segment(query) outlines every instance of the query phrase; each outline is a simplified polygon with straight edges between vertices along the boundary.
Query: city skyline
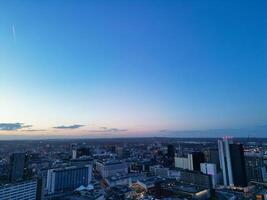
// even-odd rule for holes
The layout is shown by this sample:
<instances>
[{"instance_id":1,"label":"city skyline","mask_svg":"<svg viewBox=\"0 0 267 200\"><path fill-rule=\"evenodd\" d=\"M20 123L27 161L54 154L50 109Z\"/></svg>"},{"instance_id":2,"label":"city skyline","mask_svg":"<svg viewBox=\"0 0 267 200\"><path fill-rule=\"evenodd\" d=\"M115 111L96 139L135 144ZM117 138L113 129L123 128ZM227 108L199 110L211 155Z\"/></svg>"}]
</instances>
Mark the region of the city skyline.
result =
<instances>
[{"instance_id":1,"label":"city skyline","mask_svg":"<svg viewBox=\"0 0 267 200\"><path fill-rule=\"evenodd\" d=\"M265 137L267 129L267 50L266 1L255 2L247 1L241 3L232 2L207 1L203 2L159 1L92 1L88 2L60 1L26 1L0 2L0 135L0 139L71 137L149 137L153 136L184 137L220 137L224 135L232 135L236 137Z\"/></svg>"}]
</instances>

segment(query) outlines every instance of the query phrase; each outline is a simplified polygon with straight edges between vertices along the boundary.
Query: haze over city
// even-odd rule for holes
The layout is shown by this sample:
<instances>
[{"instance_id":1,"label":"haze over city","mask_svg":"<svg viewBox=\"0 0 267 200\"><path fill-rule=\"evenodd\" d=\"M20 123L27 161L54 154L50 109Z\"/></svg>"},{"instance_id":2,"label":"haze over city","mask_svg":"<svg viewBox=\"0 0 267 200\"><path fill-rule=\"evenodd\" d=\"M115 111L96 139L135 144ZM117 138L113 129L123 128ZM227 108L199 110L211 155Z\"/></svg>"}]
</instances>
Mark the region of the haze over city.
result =
<instances>
[{"instance_id":1,"label":"haze over city","mask_svg":"<svg viewBox=\"0 0 267 200\"><path fill-rule=\"evenodd\" d=\"M231 135L237 137L265 137L267 129L267 25L266 1L255 2L251 1L235 2L227 1L121 1L5 1L0 4L0 139L19 139L89 137L186 137L220 137L224 135Z\"/></svg>"}]
</instances>

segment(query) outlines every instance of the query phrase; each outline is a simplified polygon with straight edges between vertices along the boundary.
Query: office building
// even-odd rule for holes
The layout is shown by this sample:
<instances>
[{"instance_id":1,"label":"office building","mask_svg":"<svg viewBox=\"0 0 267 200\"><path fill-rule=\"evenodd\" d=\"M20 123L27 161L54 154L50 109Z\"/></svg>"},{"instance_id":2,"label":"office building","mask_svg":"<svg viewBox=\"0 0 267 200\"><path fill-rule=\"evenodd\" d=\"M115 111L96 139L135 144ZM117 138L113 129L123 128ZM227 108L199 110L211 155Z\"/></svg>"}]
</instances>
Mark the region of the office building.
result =
<instances>
[{"instance_id":1,"label":"office building","mask_svg":"<svg viewBox=\"0 0 267 200\"><path fill-rule=\"evenodd\" d=\"M159 165L153 165L155 166L150 166L150 170L149 170L152 175L162 177L169 177L169 168L166 168Z\"/></svg>"},{"instance_id":2,"label":"office building","mask_svg":"<svg viewBox=\"0 0 267 200\"><path fill-rule=\"evenodd\" d=\"M249 181L255 181L262 182L263 180L263 173L264 163L263 154L261 153L260 153L249 152L245 153L245 163L247 179Z\"/></svg>"},{"instance_id":3,"label":"office building","mask_svg":"<svg viewBox=\"0 0 267 200\"><path fill-rule=\"evenodd\" d=\"M185 169L189 169L188 157L175 157L175 166L176 168Z\"/></svg>"},{"instance_id":4,"label":"office building","mask_svg":"<svg viewBox=\"0 0 267 200\"><path fill-rule=\"evenodd\" d=\"M175 165L174 164L175 150L175 146L170 144L167 146L167 152L168 162L170 163L167 163L171 166Z\"/></svg>"},{"instance_id":5,"label":"office building","mask_svg":"<svg viewBox=\"0 0 267 200\"><path fill-rule=\"evenodd\" d=\"M47 175L47 186L48 194L61 193L59 192L71 191L81 186L81 185L86 186L91 182L92 176L92 165L86 165L88 166L80 167L74 166L70 167L53 169L48 170Z\"/></svg>"},{"instance_id":6,"label":"office building","mask_svg":"<svg viewBox=\"0 0 267 200\"><path fill-rule=\"evenodd\" d=\"M0 187L0 199L3 200L36 200L37 190L37 180L29 180L25 181L21 181L8 184L1 186Z\"/></svg>"},{"instance_id":7,"label":"office building","mask_svg":"<svg viewBox=\"0 0 267 200\"><path fill-rule=\"evenodd\" d=\"M101 175L103 178L107 178L107 177L116 175L117 174L127 174L128 172L128 167L126 163L124 162L119 161L115 160L109 160L107 161L103 160L99 160L95 162L96 167L96 171L98 171Z\"/></svg>"},{"instance_id":8,"label":"office building","mask_svg":"<svg viewBox=\"0 0 267 200\"><path fill-rule=\"evenodd\" d=\"M218 176L216 164L212 163L201 163L200 165L201 171L202 173L207 174L211 176L213 188L214 187L218 184L219 178L219 174Z\"/></svg>"},{"instance_id":9,"label":"office building","mask_svg":"<svg viewBox=\"0 0 267 200\"><path fill-rule=\"evenodd\" d=\"M188 164L189 170L201 171L200 170L200 163L204 163L205 161L204 153L202 152L194 152L189 154L188 155Z\"/></svg>"},{"instance_id":10,"label":"office building","mask_svg":"<svg viewBox=\"0 0 267 200\"><path fill-rule=\"evenodd\" d=\"M25 153L14 153L10 156L9 167L9 180L13 182L15 181L19 181L23 180L24 170L26 166L25 165L26 157Z\"/></svg>"},{"instance_id":11,"label":"office building","mask_svg":"<svg viewBox=\"0 0 267 200\"><path fill-rule=\"evenodd\" d=\"M219 153L218 149L212 148L208 148L210 149L207 149L203 151L205 158L205 162L208 163L212 163L216 164L217 169L219 169L220 166Z\"/></svg>"},{"instance_id":12,"label":"office building","mask_svg":"<svg viewBox=\"0 0 267 200\"><path fill-rule=\"evenodd\" d=\"M213 187L211 177L210 175L202 173L197 171L185 170L181 170L180 173L180 181L199 186L211 189Z\"/></svg>"},{"instance_id":13,"label":"office building","mask_svg":"<svg viewBox=\"0 0 267 200\"><path fill-rule=\"evenodd\" d=\"M219 154L220 162L220 166L222 170L223 174L223 179L224 185L229 186L238 186L243 187L247 185L246 177L245 162L244 158L243 145L239 144L234 144L232 140L228 138L224 138L223 140L219 140L218 143Z\"/></svg>"}]
</instances>

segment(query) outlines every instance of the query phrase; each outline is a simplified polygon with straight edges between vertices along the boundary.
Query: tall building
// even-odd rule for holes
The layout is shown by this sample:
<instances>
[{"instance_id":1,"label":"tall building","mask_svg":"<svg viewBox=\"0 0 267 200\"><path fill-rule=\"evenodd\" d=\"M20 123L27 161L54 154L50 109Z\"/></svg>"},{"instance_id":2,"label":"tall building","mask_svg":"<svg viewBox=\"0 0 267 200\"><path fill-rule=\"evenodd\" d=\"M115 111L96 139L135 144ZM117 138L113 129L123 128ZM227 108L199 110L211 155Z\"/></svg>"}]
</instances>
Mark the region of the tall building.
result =
<instances>
[{"instance_id":1,"label":"tall building","mask_svg":"<svg viewBox=\"0 0 267 200\"><path fill-rule=\"evenodd\" d=\"M200 164L205 162L205 160L204 153L202 152L194 152L190 154L188 154L189 169L191 170L200 171Z\"/></svg>"},{"instance_id":2,"label":"tall building","mask_svg":"<svg viewBox=\"0 0 267 200\"><path fill-rule=\"evenodd\" d=\"M36 200L37 190L37 180L29 180L25 181L21 181L0 186L0 199L3 200Z\"/></svg>"},{"instance_id":3,"label":"tall building","mask_svg":"<svg viewBox=\"0 0 267 200\"><path fill-rule=\"evenodd\" d=\"M218 183L219 177L220 176L218 176L216 164L212 163L201 163L200 166L201 167L201 171L202 173L210 175L212 179L212 184L214 188Z\"/></svg>"},{"instance_id":4,"label":"tall building","mask_svg":"<svg viewBox=\"0 0 267 200\"><path fill-rule=\"evenodd\" d=\"M175 150L175 146L170 144L167 146L167 154L168 160L170 165L174 165Z\"/></svg>"},{"instance_id":5,"label":"tall building","mask_svg":"<svg viewBox=\"0 0 267 200\"><path fill-rule=\"evenodd\" d=\"M14 181L19 181L23 179L24 172L25 166L25 161L26 157L25 153L14 153L10 156L9 169L9 180L13 182Z\"/></svg>"},{"instance_id":6,"label":"tall building","mask_svg":"<svg viewBox=\"0 0 267 200\"><path fill-rule=\"evenodd\" d=\"M246 177L245 164L244 156L243 145L239 144L234 144L232 140L233 139L225 138L223 140L219 140L218 143L219 154L220 162L220 166L222 170L223 174L223 179L224 185L229 186L240 186L242 187L247 185Z\"/></svg>"},{"instance_id":7,"label":"tall building","mask_svg":"<svg viewBox=\"0 0 267 200\"><path fill-rule=\"evenodd\" d=\"M48 170L47 175L47 186L48 194L50 194L67 191L71 191L81 186L81 185L86 186L91 182L92 176L92 165L86 165L88 166L81 167L77 167L75 166L63 168L53 169Z\"/></svg>"},{"instance_id":8,"label":"tall building","mask_svg":"<svg viewBox=\"0 0 267 200\"><path fill-rule=\"evenodd\" d=\"M263 180L263 173L264 163L263 154L261 153L255 153L247 152L249 153L245 153L245 162L246 170L247 180L250 181L255 181L262 182Z\"/></svg>"},{"instance_id":9,"label":"tall building","mask_svg":"<svg viewBox=\"0 0 267 200\"><path fill-rule=\"evenodd\" d=\"M207 149L203 151L205 158L205 162L209 163L213 163L216 164L217 169L219 169L220 166L219 153L218 149L212 148L208 148L210 149Z\"/></svg>"},{"instance_id":10,"label":"tall building","mask_svg":"<svg viewBox=\"0 0 267 200\"><path fill-rule=\"evenodd\" d=\"M168 158L174 158L175 154L175 146L170 144L167 146L167 154Z\"/></svg>"}]
</instances>

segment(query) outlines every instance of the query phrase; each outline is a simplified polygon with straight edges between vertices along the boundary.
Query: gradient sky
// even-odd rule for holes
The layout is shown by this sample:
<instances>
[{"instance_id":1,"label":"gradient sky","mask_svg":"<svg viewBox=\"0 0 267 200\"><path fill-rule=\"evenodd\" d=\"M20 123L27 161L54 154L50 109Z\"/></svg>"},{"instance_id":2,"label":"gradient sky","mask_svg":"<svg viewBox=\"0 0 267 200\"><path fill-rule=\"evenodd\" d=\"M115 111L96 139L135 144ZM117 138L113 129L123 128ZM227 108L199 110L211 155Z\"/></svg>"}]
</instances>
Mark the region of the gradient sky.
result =
<instances>
[{"instance_id":1,"label":"gradient sky","mask_svg":"<svg viewBox=\"0 0 267 200\"><path fill-rule=\"evenodd\" d=\"M267 1L213 1L183 1L150 0L131 1L105 0L85 1L55 0L37 1L31 0L21 1L0 1L0 130L0 135L53 136L57 135L68 136L154 136L166 135L179 136L180 131L188 131L182 136L190 136L198 130L203 130L198 136L207 136L204 130L253 130L248 133L241 131L236 135L243 136L250 134L257 136L263 136L254 131L253 127L267 127Z\"/></svg>"}]
</instances>

